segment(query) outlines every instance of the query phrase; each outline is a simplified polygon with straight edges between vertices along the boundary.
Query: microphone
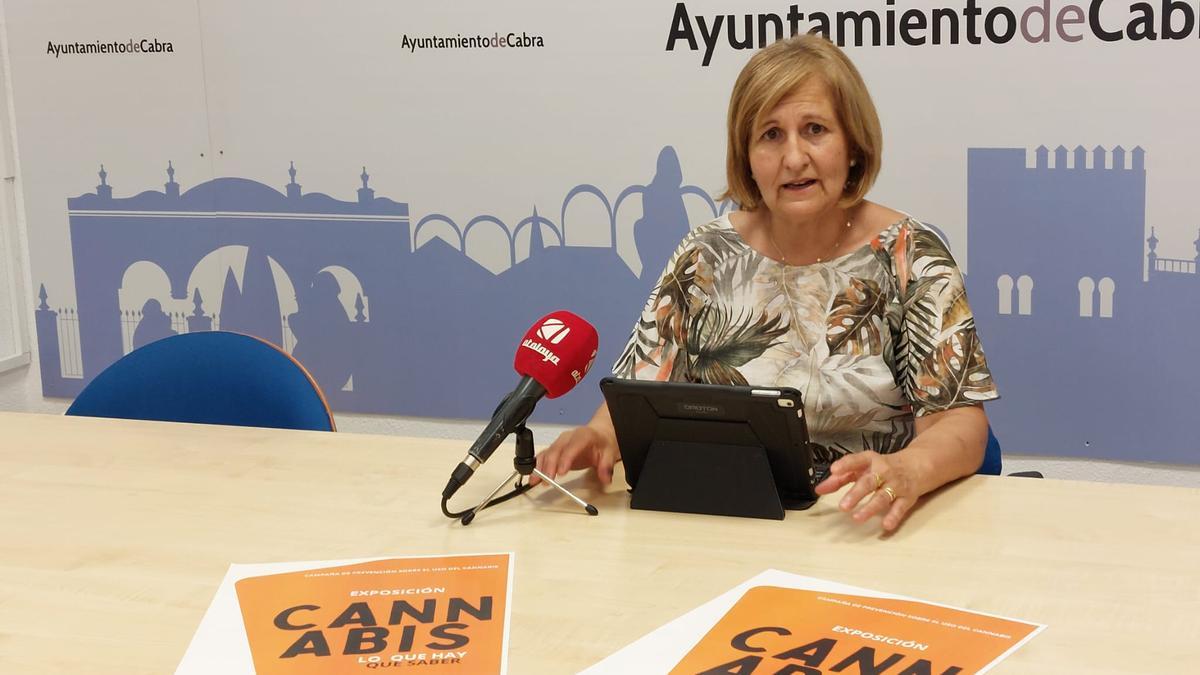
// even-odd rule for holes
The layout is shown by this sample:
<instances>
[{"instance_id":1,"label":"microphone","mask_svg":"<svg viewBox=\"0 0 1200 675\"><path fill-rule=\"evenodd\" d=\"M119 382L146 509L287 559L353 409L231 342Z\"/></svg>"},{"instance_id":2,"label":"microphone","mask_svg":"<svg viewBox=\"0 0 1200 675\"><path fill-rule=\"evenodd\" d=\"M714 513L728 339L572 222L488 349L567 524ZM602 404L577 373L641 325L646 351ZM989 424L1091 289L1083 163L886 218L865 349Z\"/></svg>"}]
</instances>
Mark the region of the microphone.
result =
<instances>
[{"instance_id":1,"label":"microphone","mask_svg":"<svg viewBox=\"0 0 1200 675\"><path fill-rule=\"evenodd\" d=\"M443 493L443 500L448 500L508 436L524 424L541 397L556 398L570 391L589 371L597 353L598 337L595 328L582 318L568 311L560 310L544 316L526 331L517 349L513 367L522 377L515 389L506 396L479 437L471 446L466 457L455 469Z\"/></svg>"}]
</instances>

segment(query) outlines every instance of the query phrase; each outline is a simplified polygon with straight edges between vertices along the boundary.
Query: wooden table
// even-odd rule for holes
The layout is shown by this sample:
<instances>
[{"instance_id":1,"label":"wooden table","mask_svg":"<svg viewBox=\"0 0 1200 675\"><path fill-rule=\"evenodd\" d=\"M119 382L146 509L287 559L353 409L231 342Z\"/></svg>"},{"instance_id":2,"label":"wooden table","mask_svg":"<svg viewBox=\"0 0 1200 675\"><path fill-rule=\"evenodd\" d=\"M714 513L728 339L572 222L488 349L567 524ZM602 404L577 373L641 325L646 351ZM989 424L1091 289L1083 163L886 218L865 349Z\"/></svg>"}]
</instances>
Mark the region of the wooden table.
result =
<instances>
[{"instance_id":1,"label":"wooden table","mask_svg":"<svg viewBox=\"0 0 1200 675\"><path fill-rule=\"evenodd\" d=\"M623 490L602 491L589 474L566 481L600 508L599 518L581 515L574 504L546 489L486 511L468 528L447 520L439 512L440 492L468 443L371 435L317 433L0 413L0 673L168 673L176 666L229 563L503 551L516 551L510 666L513 674L575 672L768 567L1046 624L1050 627L994 671L998 673L1192 673L1200 656L1200 490L976 476L929 497L895 536L881 538L877 525L856 526L824 500L808 512L791 512L783 522L633 511ZM461 492L454 507L484 496L511 468L511 452L501 448Z\"/></svg>"}]
</instances>

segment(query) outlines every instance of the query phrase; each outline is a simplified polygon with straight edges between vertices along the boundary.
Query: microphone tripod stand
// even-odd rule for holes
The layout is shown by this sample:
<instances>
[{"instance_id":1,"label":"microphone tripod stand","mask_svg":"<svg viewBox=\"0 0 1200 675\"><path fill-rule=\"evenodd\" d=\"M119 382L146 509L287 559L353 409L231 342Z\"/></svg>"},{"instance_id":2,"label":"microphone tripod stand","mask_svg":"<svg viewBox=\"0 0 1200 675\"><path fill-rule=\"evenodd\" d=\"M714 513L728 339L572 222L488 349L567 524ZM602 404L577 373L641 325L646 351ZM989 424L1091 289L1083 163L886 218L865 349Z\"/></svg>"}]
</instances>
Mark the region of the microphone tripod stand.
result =
<instances>
[{"instance_id":1,"label":"microphone tripod stand","mask_svg":"<svg viewBox=\"0 0 1200 675\"><path fill-rule=\"evenodd\" d=\"M462 526L469 525L478 513L485 508L527 491L531 487L529 483L525 482L530 475L535 475L543 481L567 496L592 516L598 515L598 509L578 497L537 468L532 432L523 424L515 430L516 440L516 452L513 463L515 471L491 492L479 505L461 517ZM513 492L494 501L495 496L512 480L516 480Z\"/></svg>"}]
</instances>

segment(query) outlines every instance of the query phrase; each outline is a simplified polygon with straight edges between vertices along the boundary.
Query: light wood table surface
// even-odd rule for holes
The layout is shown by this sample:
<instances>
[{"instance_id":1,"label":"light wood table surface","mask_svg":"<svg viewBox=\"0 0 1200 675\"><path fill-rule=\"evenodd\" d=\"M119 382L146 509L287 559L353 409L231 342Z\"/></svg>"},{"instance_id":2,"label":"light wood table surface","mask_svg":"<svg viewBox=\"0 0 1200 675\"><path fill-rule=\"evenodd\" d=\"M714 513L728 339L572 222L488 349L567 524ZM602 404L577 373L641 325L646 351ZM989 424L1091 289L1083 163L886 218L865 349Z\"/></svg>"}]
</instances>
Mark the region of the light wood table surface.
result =
<instances>
[{"instance_id":1,"label":"light wood table surface","mask_svg":"<svg viewBox=\"0 0 1200 675\"><path fill-rule=\"evenodd\" d=\"M1030 674L1191 673L1200 659L1200 490L1014 478L971 477L930 496L895 536L881 537L876 524L856 527L825 498L812 509L772 521L633 511L622 489L601 490L589 474L572 475L566 482L601 509L598 517L583 516L572 503L545 488L484 512L469 528L443 518L437 504L449 473L464 454L468 443L372 435L302 432L0 413L0 673L170 673L178 663L229 564L390 556L507 551L516 552L509 664L511 674L576 672L768 567L1049 625L1047 629L992 672ZM459 509L490 491L511 469L512 450L505 445L462 490L452 506Z\"/></svg>"}]
</instances>

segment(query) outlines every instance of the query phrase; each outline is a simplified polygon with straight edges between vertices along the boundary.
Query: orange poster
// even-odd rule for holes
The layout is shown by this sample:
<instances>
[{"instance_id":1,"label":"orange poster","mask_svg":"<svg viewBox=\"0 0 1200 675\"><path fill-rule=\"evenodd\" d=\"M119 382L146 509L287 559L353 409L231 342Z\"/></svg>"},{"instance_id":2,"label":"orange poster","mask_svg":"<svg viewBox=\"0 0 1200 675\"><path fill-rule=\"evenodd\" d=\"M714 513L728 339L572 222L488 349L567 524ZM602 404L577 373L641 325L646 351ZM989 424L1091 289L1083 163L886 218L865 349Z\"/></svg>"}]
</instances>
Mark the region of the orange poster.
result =
<instances>
[{"instance_id":1,"label":"orange poster","mask_svg":"<svg viewBox=\"0 0 1200 675\"><path fill-rule=\"evenodd\" d=\"M386 559L242 578L234 584L256 675L313 675L364 674L374 672L428 672L444 675L504 672L511 558L508 554Z\"/></svg>"},{"instance_id":2,"label":"orange poster","mask_svg":"<svg viewBox=\"0 0 1200 675\"><path fill-rule=\"evenodd\" d=\"M915 675L963 675L982 672L1041 628L1037 625L916 601L834 593L821 590L758 586L749 589L670 672L681 675L750 675L785 672L795 675L820 675L824 673L881 673Z\"/></svg>"}]
</instances>

